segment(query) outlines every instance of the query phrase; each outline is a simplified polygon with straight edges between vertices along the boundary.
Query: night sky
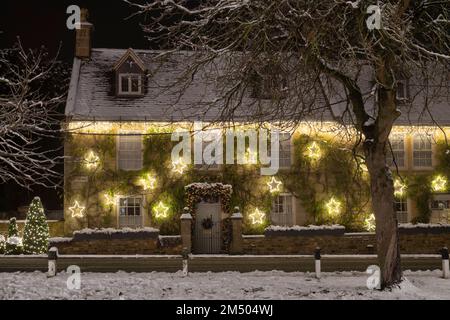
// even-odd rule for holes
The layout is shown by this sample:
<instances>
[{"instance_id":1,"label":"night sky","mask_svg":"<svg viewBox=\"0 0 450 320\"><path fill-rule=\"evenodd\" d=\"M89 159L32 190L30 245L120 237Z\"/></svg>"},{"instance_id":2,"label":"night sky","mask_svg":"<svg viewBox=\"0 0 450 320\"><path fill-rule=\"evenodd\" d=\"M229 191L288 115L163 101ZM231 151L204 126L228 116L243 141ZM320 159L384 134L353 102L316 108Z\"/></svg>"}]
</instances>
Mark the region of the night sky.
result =
<instances>
[{"instance_id":1,"label":"night sky","mask_svg":"<svg viewBox=\"0 0 450 320\"><path fill-rule=\"evenodd\" d=\"M24 47L29 48L38 48L44 45L54 57L61 45L59 59L66 61L70 65L73 58L75 39L75 31L66 29L66 21L69 16L66 12L68 6L74 4L89 9L90 16L89 21L94 24L93 47L104 48L149 48L150 44L145 38L140 25L140 18L125 19L135 10L121 0L94 0L88 1L68 0L1 0L0 13L0 48L11 47L19 36ZM28 205L35 194L42 198L44 206L48 209L62 209L62 191L49 190L37 188L32 191L24 190L11 185L0 185L0 212L14 210L21 205Z\"/></svg>"}]
</instances>

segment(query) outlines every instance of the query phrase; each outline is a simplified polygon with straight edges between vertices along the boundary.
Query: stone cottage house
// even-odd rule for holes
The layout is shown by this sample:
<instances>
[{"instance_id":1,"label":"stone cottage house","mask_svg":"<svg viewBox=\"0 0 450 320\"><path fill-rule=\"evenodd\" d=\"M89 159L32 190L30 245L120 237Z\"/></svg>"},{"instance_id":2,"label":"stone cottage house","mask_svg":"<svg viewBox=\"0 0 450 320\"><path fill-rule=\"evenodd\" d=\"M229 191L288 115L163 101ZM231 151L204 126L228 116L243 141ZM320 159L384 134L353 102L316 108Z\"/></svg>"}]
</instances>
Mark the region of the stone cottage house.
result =
<instances>
[{"instance_id":1,"label":"stone cottage house","mask_svg":"<svg viewBox=\"0 0 450 320\"><path fill-rule=\"evenodd\" d=\"M280 135L279 170L275 176L261 176L251 154L246 154L249 163L234 165L172 163L170 156L174 143L171 139L171 132L181 128L191 131L193 122L214 123L222 111L209 105L214 99L214 83L208 82L200 76L193 80L181 96L177 90L176 80L182 73L191 56L190 52L177 52L167 56L153 50L111 49L91 48L91 25L84 19L76 37L76 52L65 113L69 131L65 144L65 234L71 234L78 229L110 227L116 228L154 226L166 234L178 234L179 220L185 206L196 218L193 227L193 234L206 240L219 238L224 225L220 222L230 216L233 207L239 206L244 217L244 233L259 233L268 225L286 226L329 223L345 224L349 229L370 229L370 201L363 161L347 151L336 122L336 114L326 109L308 118L308 122L285 131ZM450 195L447 191L447 175L450 174L447 150L442 142L444 135L450 128L450 111L448 96L437 101L430 114L412 110L399 118L391 136L391 163L395 173L396 200L395 205L400 223L428 220L432 222L447 221ZM417 88L409 78L399 81L397 96L399 101L411 98ZM240 121L248 125L251 120L241 111ZM442 127L434 126L434 118Z\"/></svg>"}]
</instances>

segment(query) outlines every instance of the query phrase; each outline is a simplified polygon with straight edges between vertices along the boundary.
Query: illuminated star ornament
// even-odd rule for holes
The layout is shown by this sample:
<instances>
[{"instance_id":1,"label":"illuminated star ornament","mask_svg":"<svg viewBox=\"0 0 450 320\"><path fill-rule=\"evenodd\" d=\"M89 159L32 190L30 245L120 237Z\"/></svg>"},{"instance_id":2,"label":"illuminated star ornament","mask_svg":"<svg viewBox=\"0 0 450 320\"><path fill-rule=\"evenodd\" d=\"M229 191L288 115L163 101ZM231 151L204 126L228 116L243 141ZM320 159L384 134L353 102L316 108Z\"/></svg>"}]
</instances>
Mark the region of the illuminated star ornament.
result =
<instances>
[{"instance_id":1,"label":"illuminated star ornament","mask_svg":"<svg viewBox=\"0 0 450 320\"><path fill-rule=\"evenodd\" d=\"M441 175L439 175L433 180L431 184L433 191L438 192L442 192L446 190L447 184L447 179Z\"/></svg>"},{"instance_id":2,"label":"illuminated star ornament","mask_svg":"<svg viewBox=\"0 0 450 320\"><path fill-rule=\"evenodd\" d=\"M271 193L280 192L281 190L282 182L278 180L274 177L271 178L271 179L267 184Z\"/></svg>"},{"instance_id":3,"label":"illuminated star ornament","mask_svg":"<svg viewBox=\"0 0 450 320\"><path fill-rule=\"evenodd\" d=\"M250 220L251 218L252 224L263 224L264 222L265 217L265 213L261 212L257 207L253 213L249 215Z\"/></svg>"},{"instance_id":4,"label":"illuminated star ornament","mask_svg":"<svg viewBox=\"0 0 450 320\"><path fill-rule=\"evenodd\" d=\"M342 205L341 202L332 197L325 205L327 211L329 215L334 217L335 216L339 215L341 213L341 209Z\"/></svg>"},{"instance_id":5,"label":"illuminated star ornament","mask_svg":"<svg viewBox=\"0 0 450 320\"><path fill-rule=\"evenodd\" d=\"M87 169L92 170L90 169L95 169L98 165L100 160L98 156L92 151L90 151L84 159L85 165Z\"/></svg>"},{"instance_id":6,"label":"illuminated star ornament","mask_svg":"<svg viewBox=\"0 0 450 320\"><path fill-rule=\"evenodd\" d=\"M406 185L403 183L398 179L397 178L394 182L394 194L396 197L400 197L404 196L406 188Z\"/></svg>"},{"instance_id":7,"label":"illuminated star ornament","mask_svg":"<svg viewBox=\"0 0 450 320\"><path fill-rule=\"evenodd\" d=\"M84 215L84 213L85 207L79 205L78 201L75 201L74 206L70 207L69 208L69 209L71 212L72 217L82 218Z\"/></svg>"},{"instance_id":8,"label":"illuminated star ornament","mask_svg":"<svg viewBox=\"0 0 450 320\"><path fill-rule=\"evenodd\" d=\"M319 145L314 140L307 148L307 155L310 159L314 160L318 160L320 159L322 154Z\"/></svg>"},{"instance_id":9,"label":"illuminated star ornament","mask_svg":"<svg viewBox=\"0 0 450 320\"><path fill-rule=\"evenodd\" d=\"M155 208L154 207L155 217L160 219L161 218L166 218L169 208L162 203L162 201L161 200Z\"/></svg>"},{"instance_id":10,"label":"illuminated star ornament","mask_svg":"<svg viewBox=\"0 0 450 320\"><path fill-rule=\"evenodd\" d=\"M140 185L141 184L144 190L152 190L155 188L156 178L149 174L148 173L144 179L143 177L140 181Z\"/></svg>"},{"instance_id":11,"label":"illuminated star ornament","mask_svg":"<svg viewBox=\"0 0 450 320\"><path fill-rule=\"evenodd\" d=\"M110 194L107 193L103 196L105 197L105 201L107 205L111 206L115 205L116 201L115 203L115 196L110 195Z\"/></svg>"},{"instance_id":12,"label":"illuminated star ornament","mask_svg":"<svg viewBox=\"0 0 450 320\"><path fill-rule=\"evenodd\" d=\"M367 231L371 232L375 231L376 227L375 222L375 216L376 215L372 214L367 218L365 220L365 226Z\"/></svg>"},{"instance_id":13,"label":"illuminated star ornament","mask_svg":"<svg viewBox=\"0 0 450 320\"><path fill-rule=\"evenodd\" d=\"M181 158L174 162L172 162L172 171L177 172L175 173L183 174L183 173L187 167L187 165L183 162Z\"/></svg>"}]
</instances>

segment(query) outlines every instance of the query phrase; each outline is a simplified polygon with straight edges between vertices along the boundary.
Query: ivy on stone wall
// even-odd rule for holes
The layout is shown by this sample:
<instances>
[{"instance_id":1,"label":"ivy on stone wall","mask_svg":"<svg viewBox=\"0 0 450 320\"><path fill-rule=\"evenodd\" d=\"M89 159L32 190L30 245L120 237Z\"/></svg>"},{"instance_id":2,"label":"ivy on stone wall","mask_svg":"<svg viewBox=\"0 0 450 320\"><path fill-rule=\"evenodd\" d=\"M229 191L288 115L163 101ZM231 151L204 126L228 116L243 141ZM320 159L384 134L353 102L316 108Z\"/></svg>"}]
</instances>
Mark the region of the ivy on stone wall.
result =
<instances>
[{"instance_id":1,"label":"ivy on stone wall","mask_svg":"<svg viewBox=\"0 0 450 320\"><path fill-rule=\"evenodd\" d=\"M86 207L88 228L116 226L115 206L107 203L105 195L116 196L145 195L144 213L154 226L160 229L162 234L178 234L180 226L179 218L186 204L186 193L185 186L197 182L230 184L234 189L229 200L229 208L239 206L244 216L243 225L243 232L247 234L263 233L265 227L270 224L270 214L274 198L278 194L269 192L267 182L270 177L260 176L259 165L223 165L217 170L197 170L191 164L183 174L176 174L171 169L171 151L176 142L171 142L171 128L167 128L166 132L157 132L150 129L144 137L143 154L144 161L142 170L132 172L115 170L116 135L73 135L68 141L71 151L73 165L70 172L66 173L66 200L70 203L77 199L81 199ZM349 230L363 230L365 219L371 214L370 197L370 189L367 172L352 150L347 147L344 142L306 135L295 135L293 139L294 161L289 171L280 169L276 176L283 184L283 192L291 193L300 200L301 206L307 213L305 224L342 224ZM408 181L407 195L415 198L419 214L417 221L428 222L430 214L429 203L431 196L430 182L434 172L424 174L402 177ZM438 155L441 164L436 170L450 178L450 156L445 144L439 144ZM98 156L100 165L94 170L87 170L83 164L83 156L92 149ZM342 203L340 214L332 217L327 213L326 203L332 197ZM149 174L156 178L155 189L145 190L139 184L139 179ZM152 209L160 202L169 208L167 217L163 219L156 218ZM248 217L256 208L265 214L264 224L253 224ZM313 159L308 155L308 148L313 141L320 149L320 157ZM86 176L88 181L79 188L72 189L72 177Z\"/></svg>"}]
</instances>

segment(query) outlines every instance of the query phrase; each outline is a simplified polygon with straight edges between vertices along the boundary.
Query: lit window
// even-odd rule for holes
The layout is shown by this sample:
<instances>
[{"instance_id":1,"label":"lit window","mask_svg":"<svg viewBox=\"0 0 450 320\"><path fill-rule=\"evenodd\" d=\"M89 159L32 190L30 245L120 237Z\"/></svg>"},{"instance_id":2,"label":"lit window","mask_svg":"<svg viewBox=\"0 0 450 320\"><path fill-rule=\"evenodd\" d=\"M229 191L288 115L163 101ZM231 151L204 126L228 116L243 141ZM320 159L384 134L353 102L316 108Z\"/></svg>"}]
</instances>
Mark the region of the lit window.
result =
<instances>
[{"instance_id":1,"label":"lit window","mask_svg":"<svg viewBox=\"0 0 450 320\"><path fill-rule=\"evenodd\" d=\"M394 208L396 212L398 221L398 223L407 223L408 221L408 216L407 199L404 197L396 197L394 201Z\"/></svg>"},{"instance_id":2,"label":"lit window","mask_svg":"<svg viewBox=\"0 0 450 320\"><path fill-rule=\"evenodd\" d=\"M279 166L283 168L289 168L291 165L291 137L290 133L280 133L279 138L280 142L279 155Z\"/></svg>"},{"instance_id":3,"label":"lit window","mask_svg":"<svg viewBox=\"0 0 450 320\"><path fill-rule=\"evenodd\" d=\"M428 135L414 135L413 150L413 163L414 167L432 167L432 148L431 137Z\"/></svg>"},{"instance_id":4,"label":"lit window","mask_svg":"<svg viewBox=\"0 0 450 320\"><path fill-rule=\"evenodd\" d=\"M293 216L292 203L293 199L292 195L288 194L282 194L275 197L272 205L271 220L273 225L292 226L293 224Z\"/></svg>"},{"instance_id":5,"label":"lit window","mask_svg":"<svg viewBox=\"0 0 450 320\"><path fill-rule=\"evenodd\" d=\"M140 95L142 92L142 79L140 75L134 74L120 74L119 77L119 94L132 95Z\"/></svg>"},{"instance_id":6,"label":"lit window","mask_svg":"<svg viewBox=\"0 0 450 320\"><path fill-rule=\"evenodd\" d=\"M120 170L138 170L142 169L142 137L139 135L119 135L118 138L118 166Z\"/></svg>"},{"instance_id":7,"label":"lit window","mask_svg":"<svg viewBox=\"0 0 450 320\"><path fill-rule=\"evenodd\" d=\"M119 227L138 227L142 226L142 197L125 197L123 198L119 198L119 208L118 206L119 214Z\"/></svg>"},{"instance_id":8,"label":"lit window","mask_svg":"<svg viewBox=\"0 0 450 320\"><path fill-rule=\"evenodd\" d=\"M402 135L392 135L389 140L392 148L387 151L387 162L389 166L394 167L395 167L395 164L399 167L405 167L405 145L404 136ZM394 162L395 159L395 163Z\"/></svg>"}]
</instances>

